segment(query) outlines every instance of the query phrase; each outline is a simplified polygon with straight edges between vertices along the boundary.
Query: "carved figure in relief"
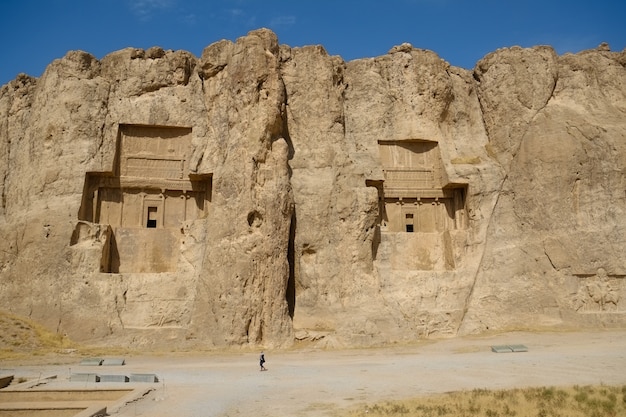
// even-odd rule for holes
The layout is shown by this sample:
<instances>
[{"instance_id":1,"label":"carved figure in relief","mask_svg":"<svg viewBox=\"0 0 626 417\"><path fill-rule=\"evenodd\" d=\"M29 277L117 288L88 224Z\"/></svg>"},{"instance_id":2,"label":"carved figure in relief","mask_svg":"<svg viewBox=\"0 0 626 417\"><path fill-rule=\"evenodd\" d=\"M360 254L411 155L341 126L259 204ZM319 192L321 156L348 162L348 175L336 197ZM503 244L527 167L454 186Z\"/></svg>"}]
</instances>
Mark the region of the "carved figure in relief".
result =
<instances>
[{"instance_id":1,"label":"carved figure in relief","mask_svg":"<svg viewBox=\"0 0 626 417\"><path fill-rule=\"evenodd\" d=\"M574 306L577 311L617 311L620 298L618 290L614 288L607 273L603 268L599 268L596 276L589 277L584 284L581 284L574 300Z\"/></svg>"},{"instance_id":2,"label":"carved figure in relief","mask_svg":"<svg viewBox=\"0 0 626 417\"><path fill-rule=\"evenodd\" d=\"M587 290L589 295L594 302L599 305L601 310L605 311L608 304L612 304L615 309L617 308L617 304L619 300L619 294L611 286L606 272L603 268L599 268L596 279L587 283Z\"/></svg>"}]
</instances>

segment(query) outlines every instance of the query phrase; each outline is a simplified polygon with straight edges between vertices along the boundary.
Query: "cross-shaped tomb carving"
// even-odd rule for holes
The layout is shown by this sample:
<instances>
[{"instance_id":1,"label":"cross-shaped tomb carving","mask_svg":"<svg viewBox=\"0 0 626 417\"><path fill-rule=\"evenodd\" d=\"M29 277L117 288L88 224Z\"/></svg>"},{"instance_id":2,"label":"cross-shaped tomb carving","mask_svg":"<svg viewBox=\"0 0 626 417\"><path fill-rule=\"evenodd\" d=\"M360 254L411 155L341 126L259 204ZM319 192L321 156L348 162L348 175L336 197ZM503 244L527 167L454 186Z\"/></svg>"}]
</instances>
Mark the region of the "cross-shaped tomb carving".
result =
<instances>
[{"instance_id":1,"label":"cross-shaped tomb carving","mask_svg":"<svg viewBox=\"0 0 626 417\"><path fill-rule=\"evenodd\" d=\"M130 125L119 125L115 159L112 171L88 173L86 177L79 220L90 223L109 225L112 234L107 247L103 252L102 272L168 272L176 270L179 243L183 223L205 217L211 198L212 175L193 175L189 173L189 159L192 149L191 141L192 129L188 127L173 127Z\"/></svg>"},{"instance_id":2,"label":"cross-shaped tomb carving","mask_svg":"<svg viewBox=\"0 0 626 417\"><path fill-rule=\"evenodd\" d=\"M376 185L379 191L379 220L382 231L393 232L424 232L428 233L467 228L465 200L467 185L450 183L443 166L437 142L422 140L382 141L378 145L384 177L383 183Z\"/></svg>"}]
</instances>

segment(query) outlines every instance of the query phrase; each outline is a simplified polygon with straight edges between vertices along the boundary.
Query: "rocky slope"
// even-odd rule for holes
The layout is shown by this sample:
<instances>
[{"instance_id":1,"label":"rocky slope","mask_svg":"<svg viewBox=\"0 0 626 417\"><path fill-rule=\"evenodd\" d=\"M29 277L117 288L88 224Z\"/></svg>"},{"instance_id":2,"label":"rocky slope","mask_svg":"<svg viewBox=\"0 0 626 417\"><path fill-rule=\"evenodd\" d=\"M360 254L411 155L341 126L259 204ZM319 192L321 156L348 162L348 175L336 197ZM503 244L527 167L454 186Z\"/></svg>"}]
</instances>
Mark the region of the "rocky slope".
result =
<instances>
[{"instance_id":1,"label":"rocky slope","mask_svg":"<svg viewBox=\"0 0 626 417\"><path fill-rule=\"evenodd\" d=\"M73 51L50 64L40 80L22 75L0 89L0 298L4 310L39 321L51 330L80 341L141 346L209 347L258 345L287 347L299 339L323 346L364 346L513 328L626 326L625 204L626 132L626 52L611 52L607 45L573 55L558 56L551 47L501 49L483 58L472 71L450 66L435 54L403 43L384 56L346 62L317 46L298 48L280 45L274 33L261 28L234 42L221 41L208 46L199 58L182 51L124 49L98 60L86 52Z\"/></svg>"}]
</instances>

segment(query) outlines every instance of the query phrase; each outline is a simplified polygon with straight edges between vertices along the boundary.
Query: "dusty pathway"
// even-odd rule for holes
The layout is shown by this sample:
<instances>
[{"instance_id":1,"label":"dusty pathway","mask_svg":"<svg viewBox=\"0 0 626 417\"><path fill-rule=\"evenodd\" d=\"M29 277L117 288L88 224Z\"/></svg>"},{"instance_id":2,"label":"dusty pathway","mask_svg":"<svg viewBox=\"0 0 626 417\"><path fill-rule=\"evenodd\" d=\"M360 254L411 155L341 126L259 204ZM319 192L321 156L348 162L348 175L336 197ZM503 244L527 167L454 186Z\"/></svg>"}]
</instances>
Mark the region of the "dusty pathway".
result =
<instances>
[{"instance_id":1,"label":"dusty pathway","mask_svg":"<svg viewBox=\"0 0 626 417\"><path fill-rule=\"evenodd\" d=\"M340 351L304 351L274 352L266 350L268 372L260 372L257 361L258 353L196 355L168 357L130 357L123 368L106 370L111 373L156 373L161 380L145 398L108 412L113 416L188 417L215 416L297 416L308 417L337 415L340 409L361 403L477 388L495 389L525 386L550 386L595 384L626 385L626 330L579 333L512 333L493 336L443 340L412 347ZM58 372L60 376L58 385L67 384L68 365L23 367L34 373ZM525 344L529 352L511 353L493 353L489 347L503 344Z\"/></svg>"}]
</instances>

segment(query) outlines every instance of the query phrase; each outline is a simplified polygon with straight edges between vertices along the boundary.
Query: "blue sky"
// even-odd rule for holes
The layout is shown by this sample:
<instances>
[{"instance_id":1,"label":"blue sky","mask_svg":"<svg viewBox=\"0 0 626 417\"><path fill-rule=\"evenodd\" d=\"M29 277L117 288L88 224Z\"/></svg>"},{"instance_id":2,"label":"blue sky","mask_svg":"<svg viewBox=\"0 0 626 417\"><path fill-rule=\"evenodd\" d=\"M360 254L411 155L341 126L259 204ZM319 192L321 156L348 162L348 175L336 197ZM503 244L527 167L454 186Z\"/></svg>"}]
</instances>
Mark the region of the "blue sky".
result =
<instances>
[{"instance_id":1,"label":"blue sky","mask_svg":"<svg viewBox=\"0 0 626 417\"><path fill-rule=\"evenodd\" d=\"M614 52L626 48L626 1L622 0L380 0L66 0L0 0L0 38L3 44L0 62L0 85L4 85L22 72L38 78L50 62L65 55L69 50L82 50L101 58L109 53L129 46L143 48L159 46L165 49L186 50L200 57L205 46L222 39L235 40L252 30L262 27L271 28L278 36L279 42L294 47L321 43L331 55L339 55L346 60L383 55L393 46L407 41L417 48L432 50L453 65L472 69L477 61L490 52L502 47L518 46L551 45L560 54L594 48L602 42L608 42Z\"/></svg>"}]
</instances>

